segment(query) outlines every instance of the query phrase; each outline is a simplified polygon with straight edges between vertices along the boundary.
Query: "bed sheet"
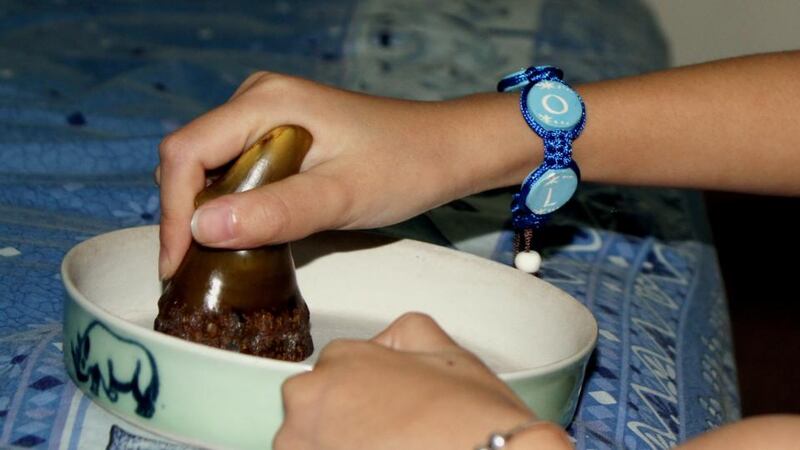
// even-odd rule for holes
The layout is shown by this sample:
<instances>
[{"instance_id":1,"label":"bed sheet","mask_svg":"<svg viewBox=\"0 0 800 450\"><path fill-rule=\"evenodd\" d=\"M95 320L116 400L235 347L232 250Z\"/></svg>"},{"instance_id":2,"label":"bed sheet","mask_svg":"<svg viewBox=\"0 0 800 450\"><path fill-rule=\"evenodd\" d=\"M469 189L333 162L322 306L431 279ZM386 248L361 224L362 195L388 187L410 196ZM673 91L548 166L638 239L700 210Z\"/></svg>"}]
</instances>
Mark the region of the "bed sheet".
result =
<instances>
[{"instance_id":1,"label":"bed sheet","mask_svg":"<svg viewBox=\"0 0 800 450\"><path fill-rule=\"evenodd\" d=\"M6 0L0 7L0 446L55 448L183 448L117 420L95 406L67 379L61 359L61 305L64 295L58 267L67 249L92 236L123 227L159 222L159 194L151 179L161 137L200 113L224 101L250 72L265 69L290 73L355 90L405 98L436 99L492 90L499 75L533 63L561 65L572 84L665 68L668 54L662 36L648 11L636 1L536 0L426 2L421 0L270 1L52 1ZM599 340L570 432L579 449L665 448L740 416L727 310L714 249L709 243L702 203L695 192L585 185L542 235L545 259L540 276L574 295L592 310L601 326ZM507 210L510 192L494 191L456 201L382 232L437 243L510 264L512 252Z\"/></svg>"}]
</instances>

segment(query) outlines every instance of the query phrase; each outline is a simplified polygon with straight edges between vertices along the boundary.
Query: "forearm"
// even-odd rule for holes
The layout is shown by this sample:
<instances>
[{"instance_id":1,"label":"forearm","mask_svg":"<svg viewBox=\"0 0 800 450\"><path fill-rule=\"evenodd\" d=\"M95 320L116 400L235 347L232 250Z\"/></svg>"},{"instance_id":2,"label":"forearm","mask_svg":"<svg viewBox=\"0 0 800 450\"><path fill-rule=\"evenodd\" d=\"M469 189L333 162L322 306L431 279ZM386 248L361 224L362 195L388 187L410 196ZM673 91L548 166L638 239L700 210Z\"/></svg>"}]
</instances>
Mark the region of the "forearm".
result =
<instances>
[{"instance_id":1,"label":"forearm","mask_svg":"<svg viewBox=\"0 0 800 450\"><path fill-rule=\"evenodd\" d=\"M680 446L678 450L739 450L762 449L784 449L797 448L800 437L800 416L792 415L771 415L767 416L752 417L708 432L692 439Z\"/></svg>"},{"instance_id":2,"label":"forearm","mask_svg":"<svg viewBox=\"0 0 800 450\"><path fill-rule=\"evenodd\" d=\"M715 429L691 439L679 446L679 450L723 450L782 449L795 448L800 438L800 416L794 415L772 415L753 417ZM551 423L544 423L530 428L510 439L505 448L509 450L567 450L573 448L569 441L565 432Z\"/></svg>"},{"instance_id":3,"label":"forearm","mask_svg":"<svg viewBox=\"0 0 800 450\"><path fill-rule=\"evenodd\" d=\"M800 127L800 77L800 51L739 58L625 78L577 86L587 105L587 127L574 144L574 154L585 180L605 183L713 189L784 195L800 195L800 135L794 131ZM518 184L541 160L541 142L525 124L518 110L518 95L484 94L453 102L474 102L473 107L461 110L459 121L470 125L461 128L462 146L472 145L472 150L482 154L475 160L482 175L473 187L473 191Z\"/></svg>"},{"instance_id":4,"label":"forearm","mask_svg":"<svg viewBox=\"0 0 800 450\"><path fill-rule=\"evenodd\" d=\"M271 128L288 123L305 127L315 138L299 175L264 188L223 197L207 204L196 217L194 238L208 247L243 248L298 239L324 229L374 228L396 223L454 199L493 188L518 185L542 160L542 143L522 119L517 94L481 94L444 102L424 102L382 98L349 92L293 77L259 72L248 79L229 101L188 124L162 141L160 174L162 179L160 276L170 277L191 243L190 227L196 194L205 186L204 173L229 161ZM800 142L798 109L800 102L800 52L742 58L576 87L586 102L588 120L583 134L574 142L574 154L585 180L605 183L714 189L800 196Z\"/></svg>"}]
</instances>

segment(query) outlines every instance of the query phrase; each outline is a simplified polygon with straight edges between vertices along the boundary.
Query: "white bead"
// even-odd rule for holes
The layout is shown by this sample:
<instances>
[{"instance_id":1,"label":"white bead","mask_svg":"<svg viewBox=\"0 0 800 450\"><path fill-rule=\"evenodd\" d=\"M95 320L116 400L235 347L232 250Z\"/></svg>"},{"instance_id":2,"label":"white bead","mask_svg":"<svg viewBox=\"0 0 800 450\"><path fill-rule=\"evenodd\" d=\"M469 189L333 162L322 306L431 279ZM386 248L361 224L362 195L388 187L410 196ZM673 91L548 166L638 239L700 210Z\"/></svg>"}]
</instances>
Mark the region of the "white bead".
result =
<instances>
[{"instance_id":1,"label":"white bead","mask_svg":"<svg viewBox=\"0 0 800 450\"><path fill-rule=\"evenodd\" d=\"M527 273L536 273L540 268L542 260L541 255L535 251L525 251L517 254L514 260L514 265L520 270Z\"/></svg>"},{"instance_id":2,"label":"white bead","mask_svg":"<svg viewBox=\"0 0 800 450\"><path fill-rule=\"evenodd\" d=\"M489 449L494 450L500 450L504 449L506 444L506 440L504 436L499 434L494 434L490 436L489 443Z\"/></svg>"}]
</instances>

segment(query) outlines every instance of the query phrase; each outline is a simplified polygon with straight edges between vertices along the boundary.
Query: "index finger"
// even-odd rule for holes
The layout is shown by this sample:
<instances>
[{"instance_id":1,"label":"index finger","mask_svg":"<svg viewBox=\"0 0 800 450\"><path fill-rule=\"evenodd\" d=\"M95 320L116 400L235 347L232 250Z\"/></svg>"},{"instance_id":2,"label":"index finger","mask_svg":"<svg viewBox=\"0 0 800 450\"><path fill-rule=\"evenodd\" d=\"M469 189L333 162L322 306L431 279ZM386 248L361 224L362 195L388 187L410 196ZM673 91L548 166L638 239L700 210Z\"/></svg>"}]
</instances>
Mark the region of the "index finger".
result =
<instances>
[{"instance_id":1,"label":"index finger","mask_svg":"<svg viewBox=\"0 0 800 450\"><path fill-rule=\"evenodd\" d=\"M181 261L191 242L190 221L195 208L194 198L205 186L205 172L226 163L235 157L267 130L279 125L258 114L259 109L263 109L263 104L259 104L245 96L240 96L197 118L162 141L160 148L161 209L162 213L160 230L161 248L159 271L162 279L172 275Z\"/></svg>"}]
</instances>

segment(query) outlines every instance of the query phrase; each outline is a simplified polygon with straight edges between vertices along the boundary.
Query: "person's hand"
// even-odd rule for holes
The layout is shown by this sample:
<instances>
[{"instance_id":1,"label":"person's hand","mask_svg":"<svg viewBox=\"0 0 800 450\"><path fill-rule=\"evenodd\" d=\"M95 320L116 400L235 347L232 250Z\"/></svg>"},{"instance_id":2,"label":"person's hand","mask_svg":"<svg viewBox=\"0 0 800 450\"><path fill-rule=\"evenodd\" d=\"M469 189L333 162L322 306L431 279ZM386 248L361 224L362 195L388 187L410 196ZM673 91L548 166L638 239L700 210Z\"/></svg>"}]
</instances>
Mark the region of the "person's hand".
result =
<instances>
[{"instance_id":1,"label":"person's hand","mask_svg":"<svg viewBox=\"0 0 800 450\"><path fill-rule=\"evenodd\" d=\"M313 370L288 379L283 386L285 419L274 440L275 450L432 449L470 449L485 441L490 433L507 430L532 419L534 415L515 394L474 355L459 346L428 316L412 312L403 316L370 341L341 340L333 342L323 349ZM537 443L536 449L570 448L565 433L555 425L543 422L524 434L526 439Z\"/></svg>"},{"instance_id":2,"label":"person's hand","mask_svg":"<svg viewBox=\"0 0 800 450\"><path fill-rule=\"evenodd\" d=\"M155 173L161 187L161 234L160 273L163 279L174 274L193 237L204 246L242 248L295 240L324 229L370 228L396 223L456 198L521 180L534 163L526 134L513 142L525 143L517 153L503 144L517 123L516 129L528 134L516 108L514 97L497 94L480 95L444 102L420 102L381 98L340 90L302 79L270 73L257 73L246 80L225 104L201 116L165 138L160 147L161 164ZM230 161L269 130L283 124L299 125L310 131L314 141L298 175L252 191L225 196L206 203L195 213L193 199L205 186L206 172Z\"/></svg>"}]
</instances>

